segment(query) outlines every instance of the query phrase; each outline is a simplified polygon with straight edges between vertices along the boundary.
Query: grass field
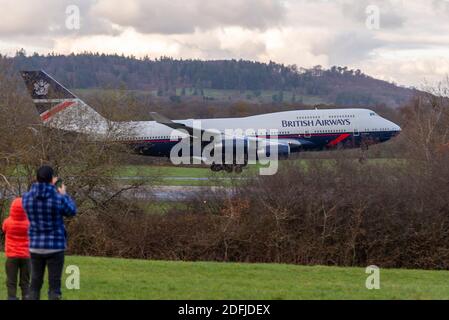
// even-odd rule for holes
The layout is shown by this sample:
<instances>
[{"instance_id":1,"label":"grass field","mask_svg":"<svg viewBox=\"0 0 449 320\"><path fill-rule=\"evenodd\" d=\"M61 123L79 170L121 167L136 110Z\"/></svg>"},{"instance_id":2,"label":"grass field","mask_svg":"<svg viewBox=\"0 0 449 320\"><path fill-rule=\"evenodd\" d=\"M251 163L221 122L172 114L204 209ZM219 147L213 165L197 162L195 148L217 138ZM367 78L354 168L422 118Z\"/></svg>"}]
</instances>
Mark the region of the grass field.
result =
<instances>
[{"instance_id":1,"label":"grass field","mask_svg":"<svg viewBox=\"0 0 449 320\"><path fill-rule=\"evenodd\" d=\"M168 165L164 166L140 165L131 165L127 166L120 166L117 170L117 176L161 176L174 177L172 176L181 177L197 177L220 176L226 177L230 174L223 172L215 173L211 172L208 166L197 167L179 166L172 166ZM303 168L306 169L314 162L319 162L324 165L333 166L335 159L315 159L299 159L283 161L279 161L279 165L281 166L286 163L294 163ZM405 160L401 159L367 159L365 164L370 165L393 165L398 166L403 165ZM257 171L260 165L250 165L244 169L243 174L257 174ZM348 159L357 163L358 163L358 159ZM232 175L239 176L236 173Z\"/></svg>"},{"instance_id":2,"label":"grass field","mask_svg":"<svg viewBox=\"0 0 449 320\"><path fill-rule=\"evenodd\" d=\"M117 169L116 174L119 177L127 177L156 178L151 182L158 185L184 185L197 186L220 185L224 186L229 185L230 179L235 178L250 178L258 175L260 165L250 165L244 169L243 174L230 174L223 171L219 172L212 172L207 166L201 167L186 167L168 166L131 165L129 166L122 166ZM280 167L288 162L296 164L305 170L309 168L313 162L319 162L324 165L333 168L335 159L297 159L295 160L281 161L279 164ZM402 166L405 160L399 159L368 159L364 165L395 166ZM354 159L353 161L358 163L358 160Z\"/></svg>"},{"instance_id":3,"label":"grass field","mask_svg":"<svg viewBox=\"0 0 449 320\"><path fill-rule=\"evenodd\" d=\"M118 166L114 171L113 175L120 179L131 180L139 179L155 185L172 186L229 186L232 178L250 178L258 175L259 171L260 165L250 165L242 171L244 172L240 174L234 173L230 174L223 171L219 172L212 172L208 166L197 167L179 166L168 165L128 165ZM295 163L306 171L314 161L333 168L335 159L295 159L294 160L282 161L279 164L279 168L288 163ZM368 159L364 165L378 165L383 166L387 165L398 166L402 166L405 160L397 159ZM7 176L19 176L25 174L12 168L11 171L6 173ZM359 160L353 159L349 161L357 161Z\"/></svg>"},{"instance_id":4,"label":"grass field","mask_svg":"<svg viewBox=\"0 0 449 320\"><path fill-rule=\"evenodd\" d=\"M80 269L80 290L63 290L64 299L449 299L449 271L394 270L390 269L380 270L380 290L369 290L365 288L366 274L363 268L316 267L272 264L245 264L198 262L173 262L133 260L68 256L65 265L77 265ZM4 272L0 272L1 292L2 296L6 295ZM0 265L4 265L4 256L0 253Z\"/></svg>"}]
</instances>

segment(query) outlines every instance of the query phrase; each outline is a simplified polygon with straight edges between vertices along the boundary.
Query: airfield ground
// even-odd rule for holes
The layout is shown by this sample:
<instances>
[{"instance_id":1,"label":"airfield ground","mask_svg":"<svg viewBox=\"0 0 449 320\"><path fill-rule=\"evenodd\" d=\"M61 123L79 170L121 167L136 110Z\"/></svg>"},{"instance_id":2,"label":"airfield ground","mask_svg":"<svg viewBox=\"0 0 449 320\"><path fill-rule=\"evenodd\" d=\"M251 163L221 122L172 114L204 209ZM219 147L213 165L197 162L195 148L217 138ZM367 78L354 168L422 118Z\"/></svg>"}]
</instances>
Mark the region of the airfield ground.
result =
<instances>
[{"instance_id":1,"label":"airfield ground","mask_svg":"<svg viewBox=\"0 0 449 320\"><path fill-rule=\"evenodd\" d=\"M206 166L191 167L187 166L181 167L168 164L166 165L126 165L118 166L115 171L114 177L125 182L138 180L151 185L172 186L229 186L232 180L233 182L258 176L260 165L251 165L244 169L243 173L239 174L234 173L230 174L225 172L213 172ZM279 166L283 165L287 162L296 164L305 170L314 162L319 162L333 168L335 159L296 159L294 160L284 161L280 162ZM399 166L405 161L400 159L368 159L364 165L388 165ZM24 173L18 172L16 168L6 174L10 176L24 175ZM349 161L358 162L357 158Z\"/></svg>"},{"instance_id":2,"label":"airfield ground","mask_svg":"<svg viewBox=\"0 0 449 320\"><path fill-rule=\"evenodd\" d=\"M228 186L232 180L237 181L241 179L246 179L254 177L259 174L259 165L250 165L240 174L221 172L213 172L207 167L179 167L167 165L165 166L143 165L131 165L129 166L121 166L117 168L116 177L131 180L138 178L145 180L146 179L154 185L177 186L209 186L213 185ZM333 167L335 159L299 159L288 161L296 164L305 170L314 162L318 161L325 165ZM404 160L398 159L368 159L364 165L386 165L399 166L403 164ZM351 161L358 162L357 158ZM285 161L279 164L281 167Z\"/></svg>"},{"instance_id":3,"label":"airfield ground","mask_svg":"<svg viewBox=\"0 0 449 320\"><path fill-rule=\"evenodd\" d=\"M211 299L449 299L449 271L440 271L381 269L379 290L367 290L365 284L367 275L364 268L349 268L314 266L302 266L275 264L254 264L198 262L171 262L67 256L65 266L76 265L80 270L80 290L70 290L62 288L65 299ZM3 287L0 291L5 296L5 274L0 272L0 282ZM4 266L4 255L0 253L0 265ZM63 275L63 287L67 276Z\"/></svg>"}]
</instances>

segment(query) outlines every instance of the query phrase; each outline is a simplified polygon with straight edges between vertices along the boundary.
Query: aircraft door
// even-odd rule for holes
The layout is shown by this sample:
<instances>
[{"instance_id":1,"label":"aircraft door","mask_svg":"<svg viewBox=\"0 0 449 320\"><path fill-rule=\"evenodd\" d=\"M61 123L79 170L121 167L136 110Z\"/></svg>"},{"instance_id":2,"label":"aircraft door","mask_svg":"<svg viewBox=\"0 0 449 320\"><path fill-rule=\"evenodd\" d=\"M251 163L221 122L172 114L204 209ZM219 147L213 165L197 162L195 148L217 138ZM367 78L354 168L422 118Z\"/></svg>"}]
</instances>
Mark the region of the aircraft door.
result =
<instances>
[{"instance_id":1,"label":"aircraft door","mask_svg":"<svg viewBox=\"0 0 449 320\"><path fill-rule=\"evenodd\" d=\"M359 129L358 127L354 127L353 130L352 141L353 147L357 147L359 145L360 141L360 134Z\"/></svg>"},{"instance_id":2,"label":"aircraft door","mask_svg":"<svg viewBox=\"0 0 449 320\"><path fill-rule=\"evenodd\" d=\"M305 130L304 137L307 138L311 138L311 134L309 130Z\"/></svg>"}]
</instances>

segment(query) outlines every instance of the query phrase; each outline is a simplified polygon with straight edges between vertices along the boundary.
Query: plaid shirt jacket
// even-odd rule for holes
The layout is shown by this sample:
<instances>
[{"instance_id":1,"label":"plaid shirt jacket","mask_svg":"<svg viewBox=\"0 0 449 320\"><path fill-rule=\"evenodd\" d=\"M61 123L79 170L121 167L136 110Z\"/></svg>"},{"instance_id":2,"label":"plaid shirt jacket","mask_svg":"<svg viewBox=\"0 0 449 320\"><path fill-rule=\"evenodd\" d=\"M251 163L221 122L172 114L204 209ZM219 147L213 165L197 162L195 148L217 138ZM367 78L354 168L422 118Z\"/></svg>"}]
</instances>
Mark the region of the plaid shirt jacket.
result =
<instances>
[{"instance_id":1,"label":"plaid shirt jacket","mask_svg":"<svg viewBox=\"0 0 449 320\"><path fill-rule=\"evenodd\" d=\"M63 195L59 194L54 185L43 183L35 183L29 192L25 193L23 197L23 207L27 215L30 222L29 236L30 238L30 249L66 250L66 232L63 220L63 216L72 216L76 215L76 206L73 200L67 195Z\"/></svg>"}]
</instances>

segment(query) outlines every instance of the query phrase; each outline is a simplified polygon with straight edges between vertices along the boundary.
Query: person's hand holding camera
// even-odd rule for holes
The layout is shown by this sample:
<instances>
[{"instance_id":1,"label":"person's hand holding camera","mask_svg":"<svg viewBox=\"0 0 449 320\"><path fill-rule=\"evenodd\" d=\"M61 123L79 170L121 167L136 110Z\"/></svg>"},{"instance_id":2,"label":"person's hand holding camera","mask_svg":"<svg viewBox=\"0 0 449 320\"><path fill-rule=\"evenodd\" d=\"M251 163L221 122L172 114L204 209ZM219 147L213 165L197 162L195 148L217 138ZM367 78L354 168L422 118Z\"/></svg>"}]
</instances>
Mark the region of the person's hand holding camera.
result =
<instances>
[{"instance_id":1,"label":"person's hand holding camera","mask_svg":"<svg viewBox=\"0 0 449 320\"><path fill-rule=\"evenodd\" d=\"M66 188L65 184L61 184L60 187L58 187L57 191L62 195L66 195L67 191L66 193Z\"/></svg>"},{"instance_id":2,"label":"person's hand holding camera","mask_svg":"<svg viewBox=\"0 0 449 320\"><path fill-rule=\"evenodd\" d=\"M66 187L62 180L63 179L57 178L59 177L54 177L52 182L53 184L56 188L58 193L62 195L66 195Z\"/></svg>"}]
</instances>

